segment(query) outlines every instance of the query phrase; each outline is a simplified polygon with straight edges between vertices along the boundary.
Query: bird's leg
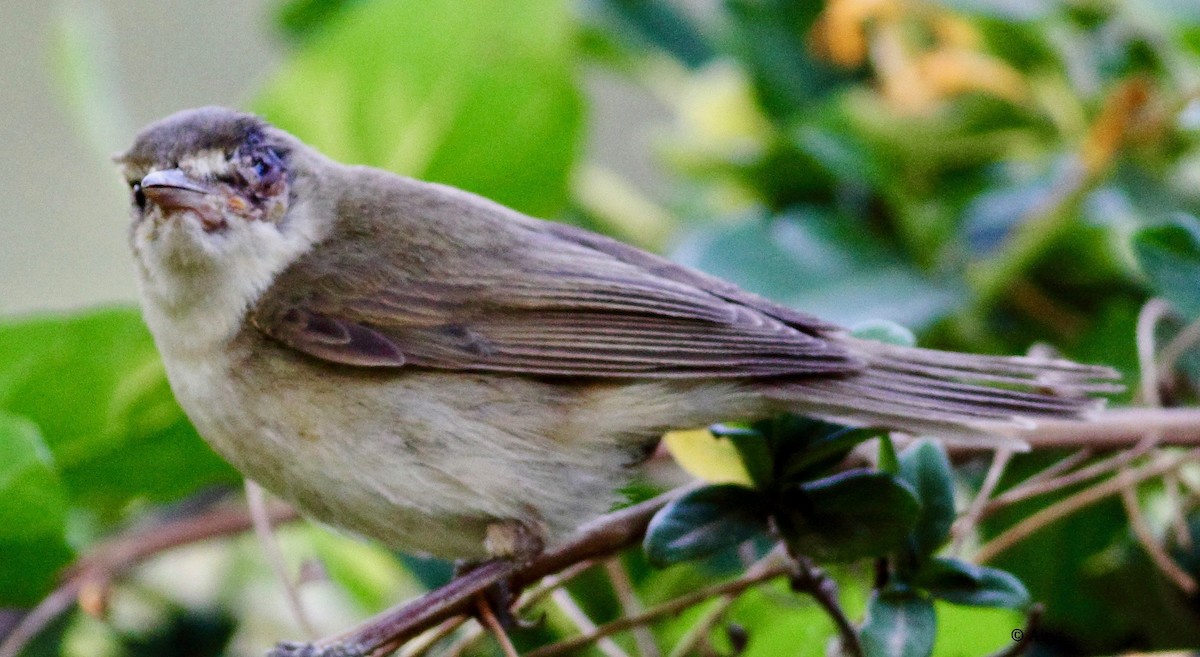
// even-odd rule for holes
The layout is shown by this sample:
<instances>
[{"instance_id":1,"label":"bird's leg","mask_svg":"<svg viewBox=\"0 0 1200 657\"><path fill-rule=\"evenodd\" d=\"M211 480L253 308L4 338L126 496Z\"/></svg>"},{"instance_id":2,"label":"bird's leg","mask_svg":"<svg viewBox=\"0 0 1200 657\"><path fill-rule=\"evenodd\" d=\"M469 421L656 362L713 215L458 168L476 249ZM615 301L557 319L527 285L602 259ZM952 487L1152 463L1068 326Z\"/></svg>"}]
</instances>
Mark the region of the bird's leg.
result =
<instances>
[{"instance_id":1,"label":"bird's leg","mask_svg":"<svg viewBox=\"0 0 1200 657\"><path fill-rule=\"evenodd\" d=\"M498 559L482 563L443 586L408 603L389 609L341 635L313 643L281 643L268 653L268 657L371 657L382 654L389 654L413 636L412 628L417 627L431 613L475 599L479 593L500 582L507 582L517 564L507 559Z\"/></svg>"},{"instance_id":2,"label":"bird's leg","mask_svg":"<svg viewBox=\"0 0 1200 657\"><path fill-rule=\"evenodd\" d=\"M484 543L486 551L495 560L510 561L518 565L526 564L543 552L545 543L540 527L516 520L507 520L490 523L487 527ZM503 629L527 628L537 624L520 620L513 614L511 608L516 598L507 579L496 582L479 596L478 607L481 623L487 620L490 613Z\"/></svg>"},{"instance_id":3,"label":"bird's leg","mask_svg":"<svg viewBox=\"0 0 1200 657\"><path fill-rule=\"evenodd\" d=\"M485 549L491 558L509 559L520 564L526 563L543 552L545 545L544 532L540 526L518 520L506 520L493 522L487 525L484 542Z\"/></svg>"},{"instance_id":4,"label":"bird's leg","mask_svg":"<svg viewBox=\"0 0 1200 657\"><path fill-rule=\"evenodd\" d=\"M541 525L514 520L492 522L486 528L484 546L490 559L482 562L457 565L454 579L447 584L409 603L384 612L339 637L314 643L281 643L268 653L268 657L367 657L395 650L400 644L397 638L429 609L441 607L466 598L475 598L477 607L485 605L502 627L509 629L526 626L510 612L514 597L509 581L512 572L543 552L545 541Z\"/></svg>"}]
</instances>

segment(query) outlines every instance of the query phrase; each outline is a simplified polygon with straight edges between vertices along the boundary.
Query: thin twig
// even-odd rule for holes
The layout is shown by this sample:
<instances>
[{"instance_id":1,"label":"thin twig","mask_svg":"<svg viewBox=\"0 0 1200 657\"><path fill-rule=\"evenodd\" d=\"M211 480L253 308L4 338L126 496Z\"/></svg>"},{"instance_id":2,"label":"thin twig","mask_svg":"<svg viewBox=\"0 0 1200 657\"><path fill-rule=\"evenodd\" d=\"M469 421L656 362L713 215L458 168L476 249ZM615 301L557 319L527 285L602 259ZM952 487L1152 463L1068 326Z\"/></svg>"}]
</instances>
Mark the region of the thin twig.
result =
<instances>
[{"instance_id":1,"label":"thin twig","mask_svg":"<svg viewBox=\"0 0 1200 657\"><path fill-rule=\"evenodd\" d=\"M686 657L695 653L699 645L706 641L714 626L718 624L736 600L736 596L727 594L717 599L716 603L705 612L697 622L692 625L671 650L668 657Z\"/></svg>"},{"instance_id":2,"label":"thin twig","mask_svg":"<svg viewBox=\"0 0 1200 657\"><path fill-rule=\"evenodd\" d=\"M629 576L618 557L604 561L605 571L621 606L623 615L634 615L642 613L645 609L637 595ZM652 632L645 626L634 628L631 632L641 657L661 657L661 653Z\"/></svg>"},{"instance_id":3,"label":"thin twig","mask_svg":"<svg viewBox=\"0 0 1200 657\"><path fill-rule=\"evenodd\" d=\"M597 626L578 605L568 591L563 588L557 588L551 593L551 598L557 607L578 630L584 634L594 632ZM596 643L596 647L607 657L629 657L629 655L609 637L602 637Z\"/></svg>"},{"instance_id":4,"label":"thin twig","mask_svg":"<svg viewBox=\"0 0 1200 657\"><path fill-rule=\"evenodd\" d=\"M990 501L984 508L981 517L986 518L1000 509L1020 501L1047 494L1080 484L1116 471L1144 455L1156 446L1156 441L1143 439L1131 449L1117 453L1107 458L1059 477L1032 483L1024 483L1007 491Z\"/></svg>"},{"instance_id":5,"label":"thin twig","mask_svg":"<svg viewBox=\"0 0 1200 657\"><path fill-rule=\"evenodd\" d=\"M284 591L286 601L298 625L310 640L317 638L317 633L304 607L296 584L289 575L283 553L269 516L264 489L255 482L245 478L244 483L248 509L254 525L254 530L271 568Z\"/></svg>"},{"instance_id":6,"label":"thin twig","mask_svg":"<svg viewBox=\"0 0 1200 657\"><path fill-rule=\"evenodd\" d=\"M655 621L660 618L677 614L689 608L727 594L737 594L765 581L789 574L792 569L788 564L780 564L756 573L747 573L737 579L708 587L687 595L676 598L654 607L639 615L619 619L598 627L595 631L545 646L528 653L526 657L551 657L556 655L569 654L582 647L590 645L600 638Z\"/></svg>"},{"instance_id":7,"label":"thin twig","mask_svg":"<svg viewBox=\"0 0 1200 657\"><path fill-rule=\"evenodd\" d=\"M982 546L976 555L977 562L982 563L988 562L1045 526L1112 495L1119 493L1125 482L1113 478L1062 500L1031 515ZM1200 457L1200 449L1195 449L1173 457L1169 457L1143 467L1132 473L1132 481L1139 482L1160 476Z\"/></svg>"},{"instance_id":8,"label":"thin twig","mask_svg":"<svg viewBox=\"0 0 1200 657\"><path fill-rule=\"evenodd\" d=\"M1160 382L1156 357L1156 333L1158 325L1172 312L1170 305L1162 299L1152 298L1144 304L1139 313L1136 325L1136 342L1139 365L1140 395L1146 406L1153 408L1160 408L1162 403L1159 386Z\"/></svg>"},{"instance_id":9,"label":"thin twig","mask_svg":"<svg viewBox=\"0 0 1200 657\"><path fill-rule=\"evenodd\" d=\"M797 556L798 573L792 578L792 586L794 590L806 592L822 607L835 623L840 635L843 654L853 657L861 657L863 652L855 627L849 620L841 606L836 582L822 570L814 565L807 557Z\"/></svg>"},{"instance_id":10,"label":"thin twig","mask_svg":"<svg viewBox=\"0 0 1200 657\"><path fill-rule=\"evenodd\" d=\"M1193 541L1186 514L1183 497L1180 493L1180 478L1177 472L1164 474L1163 481L1168 503L1171 509L1171 524L1176 543L1185 550L1191 550L1193 546Z\"/></svg>"},{"instance_id":11,"label":"thin twig","mask_svg":"<svg viewBox=\"0 0 1200 657\"><path fill-rule=\"evenodd\" d=\"M513 607L514 612L519 612L530 608L539 603L559 587L565 585L596 564L591 560L586 560L570 567L555 575L551 575L544 578L534 587L527 590ZM473 647L484 634L482 628L474 624L468 631L466 635L447 649L443 657L460 657Z\"/></svg>"},{"instance_id":12,"label":"thin twig","mask_svg":"<svg viewBox=\"0 0 1200 657\"><path fill-rule=\"evenodd\" d=\"M1039 471L1021 481L1018 485L1023 486L1047 480L1069 471L1075 468L1085 462L1094 455L1091 449L1080 449L1054 463L1054 464Z\"/></svg>"},{"instance_id":13,"label":"thin twig","mask_svg":"<svg viewBox=\"0 0 1200 657\"><path fill-rule=\"evenodd\" d=\"M954 522L951 532L953 536L952 551L960 555L966 539L980 519L989 500L992 496L1012 456L1012 450L1005 448L1000 448L995 451L993 458L980 489L972 501L967 511Z\"/></svg>"},{"instance_id":14,"label":"thin twig","mask_svg":"<svg viewBox=\"0 0 1200 657\"><path fill-rule=\"evenodd\" d=\"M718 598L715 604L695 623L688 630L676 643L670 652L668 657L685 657L692 654L700 644L704 642L715 625L721 620L737 598L737 593L726 593ZM754 574L781 562L782 549L777 549L748 564L745 570L746 574Z\"/></svg>"},{"instance_id":15,"label":"thin twig","mask_svg":"<svg viewBox=\"0 0 1200 657\"><path fill-rule=\"evenodd\" d=\"M451 635L466 623L469 617L461 616L446 620L440 625L420 635L405 645L400 653L401 657L417 657L424 654L440 642Z\"/></svg>"},{"instance_id":16,"label":"thin twig","mask_svg":"<svg viewBox=\"0 0 1200 657\"><path fill-rule=\"evenodd\" d=\"M1125 484L1120 490L1122 502L1135 535L1157 568L1182 591L1190 596L1197 591L1197 582L1172 559L1158 542L1140 509L1134 483L1123 481L1130 476L1127 470L1117 475Z\"/></svg>"},{"instance_id":17,"label":"thin twig","mask_svg":"<svg viewBox=\"0 0 1200 657\"><path fill-rule=\"evenodd\" d=\"M52 592L18 624L0 645L0 657L14 657L53 620L71 608L79 593L92 583L110 580L152 557L173 548L215 538L238 534L252 529L252 521L246 509L237 507L221 507L200 514L166 522L147 529L118 536L97 546L66 571L62 584ZM282 505L273 505L269 513L273 523L295 520L300 516L292 509Z\"/></svg>"},{"instance_id":18,"label":"thin twig","mask_svg":"<svg viewBox=\"0 0 1200 657\"><path fill-rule=\"evenodd\" d=\"M1200 318L1191 322L1176 334L1159 352L1157 362L1159 369L1163 371L1173 370L1180 357L1200 341Z\"/></svg>"},{"instance_id":19,"label":"thin twig","mask_svg":"<svg viewBox=\"0 0 1200 657\"><path fill-rule=\"evenodd\" d=\"M511 591L520 591L547 576L564 570L576 563L613 554L639 541L645 532L651 517L669 501L687 489L678 489L653 499L607 515L582 528L573 539L523 565L505 561L487 562L453 580L444 586L410 602L385 611L346 632L309 644L281 643L268 654L278 657L314 657L344 654L378 655L389 654L414 637L450 618L469 613L479 592L506 580Z\"/></svg>"},{"instance_id":20,"label":"thin twig","mask_svg":"<svg viewBox=\"0 0 1200 657\"><path fill-rule=\"evenodd\" d=\"M1170 558L1150 529L1139 504L1136 489L1137 485L1127 467L1123 464L1116 478L1123 486L1120 492L1123 506L1136 539L1159 570L1180 589L1189 594L1195 593L1197 583ZM1170 305L1160 299L1151 299L1143 307L1139 314L1137 325L1137 347L1141 376L1141 394L1147 405L1157 408L1161 406L1160 381L1158 364L1155 359L1156 349L1156 335L1158 326L1171 312ZM1159 437L1157 432L1149 431L1141 444L1157 445Z\"/></svg>"},{"instance_id":21,"label":"thin twig","mask_svg":"<svg viewBox=\"0 0 1200 657\"><path fill-rule=\"evenodd\" d=\"M484 623L496 639L506 657L521 657L499 621L484 594L478 594L476 598L476 607Z\"/></svg>"}]
</instances>

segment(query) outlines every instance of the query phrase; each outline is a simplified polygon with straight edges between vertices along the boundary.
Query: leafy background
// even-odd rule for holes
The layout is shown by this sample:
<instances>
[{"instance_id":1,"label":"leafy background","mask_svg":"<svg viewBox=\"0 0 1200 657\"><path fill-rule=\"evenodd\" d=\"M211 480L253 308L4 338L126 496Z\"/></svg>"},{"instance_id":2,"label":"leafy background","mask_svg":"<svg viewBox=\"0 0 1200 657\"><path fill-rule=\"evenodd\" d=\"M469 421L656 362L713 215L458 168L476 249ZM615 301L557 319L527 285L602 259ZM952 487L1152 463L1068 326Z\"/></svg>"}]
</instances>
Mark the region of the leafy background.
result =
<instances>
[{"instance_id":1,"label":"leafy background","mask_svg":"<svg viewBox=\"0 0 1200 657\"><path fill-rule=\"evenodd\" d=\"M1139 310L1151 296L1166 298L1176 314L1161 328L1166 340L1200 315L1200 102L1200 9L1181 1L889 0L736 0L686 4L663 0L477 0L295 0L277 7L274 30L290 45L286 60L247 105L334 157L460 186L538 216L577 223L659 251L775 299L848 325L883 318L912 328L922 345L992 353L1022 353L1038 342L1079 360L1112 364L1137 380L1136 325ZM50 590L60 570L107 535L160 518L174 517L238 487L239 477L205 447L174 402L137 309L122 307L0 320L0 597L12 620ZM1165 584L1133 539L1118 501L1097 505L1042 530L995 561L1047 609L1036 648L1050 655L1200 647L1200 603ZM191 655L255 654L277 638L295 634L254 543L238 540L163 557L117 587L107 622L77 612L51 628L29 654L160 655L188 643ZM322 627L331 631L431 582L439 567L393 555L313 526L283 531L289 560L319 560L327 576L304 588ZM959 606L922 593L882 607L868 559L832 566L850 616L878 626L897 613L925 632L901 654L980 655L1006 646L1023 617L1017 611ZM653 198L627 179L582 157L592 103L585 81L615 75L665 103L670 111L652 148L673 173ZM726 619L747 631L746 655L823 654L834 629L824 613L766 586L739 598ZM654 569L640 552L624 556L640 595L650 605L730 572L729 549L710 549L655 561L718 553L700 561ZM672 438L672 451L696 474L743 468L719 495L763 495L730 440ZM95 85L88 42L80 35L61 44L64 79L96 131L121 122ZM941 468L934 446L900 455L896 477L917 460L941 472L939 498L963 501L983 478L978 461ZM596 618L613 617L616 602L602 585L586 576L570 588ZM1190 355L1167 390L1169 405L1193 404L1200 359ZM984 540L1057 499L1026 502L991 518L980 529ZM654 627L661 644L670 646L704 613L698 608ZM938 567L1017 595L1002 574L971 572L968 564L937 561ZM935 560L945 532L930 530L911 554ZM518 639L532 646L568 627L552 613L544 628ZM1057 455L1017 457L1008 478L1043 467ZM1181 565L1200 575L1200 557L1178 550ZM766 518L755 516L739 539L754 536ZM1149 486L1143 493L1151 504L1163 491Z\"/></svg>"}]
</instances>

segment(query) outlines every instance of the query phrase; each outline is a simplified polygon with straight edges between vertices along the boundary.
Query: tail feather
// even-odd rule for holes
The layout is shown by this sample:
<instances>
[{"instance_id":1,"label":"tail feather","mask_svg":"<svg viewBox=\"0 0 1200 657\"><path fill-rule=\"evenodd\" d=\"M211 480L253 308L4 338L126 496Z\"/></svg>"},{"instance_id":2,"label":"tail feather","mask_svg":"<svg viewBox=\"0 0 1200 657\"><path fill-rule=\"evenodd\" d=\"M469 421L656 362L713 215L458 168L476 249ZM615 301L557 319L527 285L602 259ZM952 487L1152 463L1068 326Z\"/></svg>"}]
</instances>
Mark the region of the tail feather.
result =
<instances>
[{"instance_id":1,"label":"tail feather","mask_svg":"<svg viewBox=\"0 0 1200 657\"><path fill-rule=\"evenodd\" d=\"M1103 407L1104 400L1091 395L1123 389L1113 382L1120 375L1112 368L1079 364L1070 361L1017 357L982 356L897 346L845 337L838 339L867 365L861 372L841 378L826 378L772 385L766 394L793 410L851 424L880 426L953 438L990 436L1007 443L1041 418L1084 418Z\"/></svg>"}]
</instances>

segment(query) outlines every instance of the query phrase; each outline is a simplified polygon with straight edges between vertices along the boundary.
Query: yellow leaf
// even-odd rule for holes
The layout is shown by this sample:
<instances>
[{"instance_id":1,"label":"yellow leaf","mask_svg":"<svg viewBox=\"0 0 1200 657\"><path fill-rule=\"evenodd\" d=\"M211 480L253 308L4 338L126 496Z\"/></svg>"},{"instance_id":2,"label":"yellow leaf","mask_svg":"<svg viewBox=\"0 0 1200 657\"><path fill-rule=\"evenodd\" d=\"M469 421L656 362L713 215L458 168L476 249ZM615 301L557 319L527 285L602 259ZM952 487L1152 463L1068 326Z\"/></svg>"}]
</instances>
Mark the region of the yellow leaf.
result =
<instances>
[{"instance_id":1,"label":"yellow leaf","mask_svg":"<svg viewBox=\"0 0 1200 657\"><path fill-rule=\"evenodd\" d=\"M732 483L752 485L751 478L742 463L735 447L728 439L715 437L707 429L668 432L664 437L665 445L677 463L688 473L700 479L713 483Z\"/></svg>"}]
</instances>

